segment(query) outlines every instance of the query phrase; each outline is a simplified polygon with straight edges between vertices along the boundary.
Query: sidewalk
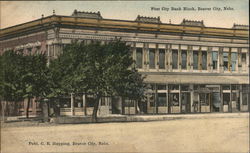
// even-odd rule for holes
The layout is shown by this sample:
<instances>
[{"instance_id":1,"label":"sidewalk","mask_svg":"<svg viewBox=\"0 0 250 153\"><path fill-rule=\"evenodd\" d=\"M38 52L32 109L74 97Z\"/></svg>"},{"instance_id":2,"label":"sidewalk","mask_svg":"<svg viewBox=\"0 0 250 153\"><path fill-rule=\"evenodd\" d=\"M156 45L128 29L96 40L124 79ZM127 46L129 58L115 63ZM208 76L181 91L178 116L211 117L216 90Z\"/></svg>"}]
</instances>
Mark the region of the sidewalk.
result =
<instances>
[{"instance_id":1,"label":"sidewalk","mask_svg":"<svg viewBox=\"0 0 250 153\"><path fill-rule=\"evenodd\" d=\"M249 118L249 112L241 112L239 113L218 113L190 114L177 114L157 115L113 115L101 117L98 117L98 121L99 123L112 122L138 122L157 121L169 120L186 119L198 119L217 118ZM51 119L50 121L53 123L62 124L70 124L87 123L91 123L91 116L86 117L82 116L66 116L62 117L52 118Z\"/></svg>"},{"instance_id":2,"label":"sidewalk","mask_svg":"<svg viewBox=\"0 0 250 153\"><path fill-rule=\"evenodd\" d=\"M119 122L138 122L159 121L169 120L192 119L198 119L219 118L249 118L249 112L241 112L237 113L218 113L188 114L176 114L154 115L126 115L112 114L108 116L99 116L98 119L98 123ZM90 116L66 116L54 117L50 119L50 122L43 122L43 119L40 117L36 117L32 116L28 119L23 116L17 116L13 117L7 117L5 123L1 122L2 124L6 124L2 127L16 126L20 125L21 126L37 126L63 124L73 124L88 123L92 123L92 117Z\"/></svg>"}]
</instances>

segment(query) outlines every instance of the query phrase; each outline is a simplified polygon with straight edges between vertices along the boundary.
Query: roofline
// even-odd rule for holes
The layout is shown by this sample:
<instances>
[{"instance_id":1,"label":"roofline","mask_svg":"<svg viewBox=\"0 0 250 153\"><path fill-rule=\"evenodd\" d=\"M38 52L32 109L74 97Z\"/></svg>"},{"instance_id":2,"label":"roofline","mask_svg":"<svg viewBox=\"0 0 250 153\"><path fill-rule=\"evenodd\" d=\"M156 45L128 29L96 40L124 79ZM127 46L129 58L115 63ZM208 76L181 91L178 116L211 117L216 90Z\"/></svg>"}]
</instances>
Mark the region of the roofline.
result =
<instances>
[{"instance_id":1,"label":"roofline","mask_svg":"<svg viewBox=\"0 0 250 153\"><path fill-rule=\"evenodd\" d=\"M129 20L107 19L95 19L91 18L77 17L58 15L52 15L45 17L27 22L9 27L2 29L0 29L0 37L2 37L10 35L14 33L17 33L28 28L38 26L42 26L45 24L51 24L55 23L66 24L72 23L77 24L89 24L94 27L102 27L103 25L98 24L101 22L106 22L104 21L111 22L105 25L109 25L114 28L117 26L123 26L126 30L126 26L131 27L138 28L138 30L142 29L143 28L150 29L154 29L157 31L161 31L162 26L166 26L170 29L163 29L166 30L176 30L181 33L188 30L193 31L189 29L185 30L185 27L190 28L196 28L195 33L197 34L202 33L207 31L211 35L212 35L210 30L215 30L218 32L211 32L215 34L214 35L218 34L222 36L224 35L226 36L230 35L231 36L237 36L246 37L248 38L249 29L235 29L231 28L211 27L192 26L190 25L173 24L163 23L147 23ZM83 22L79 22L79 20L85 21ZM125 24L126 22L131 24L129 25L130 24ZM112 22L115 24L115 25L112 25ZM121 22L118 25L117 22ZM240 33L238 34L235 33Z\"/></svg>"}]
</instances>

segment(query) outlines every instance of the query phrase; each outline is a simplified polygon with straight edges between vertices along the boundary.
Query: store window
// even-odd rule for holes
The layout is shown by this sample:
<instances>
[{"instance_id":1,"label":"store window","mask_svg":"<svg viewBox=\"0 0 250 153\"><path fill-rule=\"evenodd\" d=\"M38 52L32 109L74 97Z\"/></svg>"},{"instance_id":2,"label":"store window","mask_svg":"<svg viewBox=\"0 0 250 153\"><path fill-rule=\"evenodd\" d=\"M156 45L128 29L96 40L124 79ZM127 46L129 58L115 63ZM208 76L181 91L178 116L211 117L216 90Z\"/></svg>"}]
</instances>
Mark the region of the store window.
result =
<instances>
[{"instance_id":1,"label":"store window","mask_svg":"<svg viewBox=\"0 0 250 153\"><path fill-rule=\"evenodd\" d=\"M71 106L70 98L61 98L60 100L60 104L59 102L61 108L70 108Z\"/></svg>"},{"instance_id":2,"label":"store window","mask_svg":"<svg viewBox=\"0 0 250 153\"><path fill-rule=\"evenodd\" d=\"M149 52L149 67L150 69L154 69L155 67L155 49L150 49Z\"/></svg>"},{"instance_id":3,"label":"store window","mask_svg":"<svg viewBox=\"0 0 250 153\"><path fill-rule=\"evenodd\" d=\"M212 58L213 70L217 70L218 66L218 52L213 51L212 54Z\"/></svg>"},{"instance_id":4,"label":"store window","mask_svg":"<svg viewBox=\"0 0 250 153\"><path fill-rule=\"evenodd\" d=\"M232 101L237 101L237 93L233 92L232 95Z\"/></svg>"},{"instance_id":5,"label":"store window","mask_svg":"<svg viewBox=\"0 0 250 153\"><path fill-rule=\"evenodd\" d=\"M198 70L198 51L193 51L193 68L194 70Z\"/></svg>"},{"instance_id":6,"label":"store window","mask_svg":"<svg viewBox=\"0 0 250 153\"><path fill-rule=\"evenodd\" d=\"M134 101L135 102L134 100L126 99L124 100L125 104L125 107L134 107L135 105Z\"/></svg>"},{"instance_id":7,"label":"store window","mask_svg":"<svg viewBox=\"0 0 250 153\"><path fill-rule=\"evenodd\" d=\"M202 70L207 70L207 52L203 51L202 54Z\"/></svg>"},{"instance_id":8,"label":"store window","mask_svg":"<svg viewBox=\"0 0 250 153\"><path fill-rule=\"evenodd\" d=\"M159 51L159 69L165 69L165 50L161 49Z\"/></svg>"},{"instance_id":9,"label":"store window","mask_svg":"<svg viewBox=\"0 0 250 153\"><path fill-rule=\"evenodd\" d=\"M167 106L166 95L166 93L158 93L158 105L159 107L163 106Z\"/></svg>"},{"instance_id":10,"label":"store window","mask_svg":"<svg viewBox=\"0 0 250 153\"><path fill-rule=\"evenodd\" d=\"M149 101L150 107L155 107L155 93L151 93L149 97Z\"/></svg>"},{"instance_id":11,"label":"store window","mask_svg":"<svg viewBox=\"0 0 250 153\"><path fill-rule=\"evenodd\" d=\"M178 51L176 50L172 50L172 68L174 69L178 69Z\"/></svg>"},{"instance_id":12,"label":"store window","mask_svg":"<svg viewBox=\"0 0 250 153\"><path fill-rule=\"evenodd\" d=\"M242 96L242 105L247 105L248 103L248 93L243 93Z\"/></svg>"},{"instance_id":13,"label":"store window","mask_svg":"<svg viewBox=\"0 0 250 153\"><path fill-rule=\"evenodd\" d=\"M82 98L78 96L75 97L74 95L74 107L82 107Z\"/></svg>"},{"instance_id":14,"label":"store window","mask_svg":"<svg viewBox=\"0 0 250 153\"><path fill-rule=\"evenodd\" d=\"M207 93L200 93L199 97L200 95L200 102L202 106L209 106L209 94Z\"/></svg>"},{"instance_id":15,"label":"store window","mask_svg":"<svg viewBox=\"0 0 250 153\"><path fill-rule=\"evenodd\" d=\"M182 62L181 60L182 64L181 62L181 68L183 69L187 69L187 51L186 50L182 50L181 54L181 58Z\"/></svg>"},{"instance_id":16,"label":"store window","mask_svg":"<svg viewBox=\"0 0 250 153\"><path fill-rule=\"evenodd\" d=\"M170 102L172 105L173 106L179 106L179 93L171 93L170 96Z\"/></svg>"},{"instance_id":17,"label":"store window","mask_svg":"<svg viewBox=\"0 0 250 153\"><path fill-rule=\"evenodd\" d=\"M142 54L142 48L137 48L136 51L136 64L137 68L142 68L142 61L143 63Z\"/></svg>"},{"instance_id":18,"label":"store window","mask_svg":"<svg viewBox=\"0 0 250 153\"><path fill-rule=\"evenodd\" d=\"M242 104L244 105L248 105L249 97L248 98L249 90L249 85L242 85L242 93L243 91L242 96Z\"/></svg>"},{"instance_id":19,"label":"store window","mask_svg":"<svg viewBox=\"0 0 250 153\"><path fill-rule=\"evenodd\" d=\"M229 65L228 60L228 54L229 53L225 52L223 54L223 63L224 71L228 71L228 63Z\"/></svg>"},{"instance_id":20,"label":"store window","mask_svg":"<svg viewBox=\"0 0 250 153\"><path fill-rule=\"evenodd\" d=\"M87 97L86 95L86 106L89 107L94 107L95 100L93 96L92 95L88 95Z\"/></svg>"},{"instance_id":21,"label":"store window","mask_svg":"<svg viewBox=\"0 0 250 153\"><path fill-rule=\"evenodd\" d=\"M237 55L237 53L231 53L231 61L232 67L231 71L236 71Z\"/></svg>"}]
</instances>

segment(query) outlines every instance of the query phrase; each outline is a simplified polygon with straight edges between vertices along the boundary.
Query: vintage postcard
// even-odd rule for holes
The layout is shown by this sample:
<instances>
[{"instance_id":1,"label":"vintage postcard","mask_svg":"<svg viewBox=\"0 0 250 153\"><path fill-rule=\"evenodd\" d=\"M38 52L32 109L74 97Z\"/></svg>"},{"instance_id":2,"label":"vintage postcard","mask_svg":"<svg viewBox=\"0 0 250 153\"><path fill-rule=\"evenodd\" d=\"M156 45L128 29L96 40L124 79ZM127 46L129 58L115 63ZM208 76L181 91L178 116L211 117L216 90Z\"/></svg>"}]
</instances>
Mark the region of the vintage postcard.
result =
<instances>
[{"instance_id":1,"label":"vintage postcard","mask_svg":"<svg viewBox=\"0 0 250 153\"><path fill-rule=\"evenodd\" d=\"M176 152L181 153L190 152L206 153L249 152L249 113L250 109L249 74L249 0L168 0L162 1L1 1L0 34L0 71L1 153L142 153L169 153Z\"/></svg>"}]
</instances>

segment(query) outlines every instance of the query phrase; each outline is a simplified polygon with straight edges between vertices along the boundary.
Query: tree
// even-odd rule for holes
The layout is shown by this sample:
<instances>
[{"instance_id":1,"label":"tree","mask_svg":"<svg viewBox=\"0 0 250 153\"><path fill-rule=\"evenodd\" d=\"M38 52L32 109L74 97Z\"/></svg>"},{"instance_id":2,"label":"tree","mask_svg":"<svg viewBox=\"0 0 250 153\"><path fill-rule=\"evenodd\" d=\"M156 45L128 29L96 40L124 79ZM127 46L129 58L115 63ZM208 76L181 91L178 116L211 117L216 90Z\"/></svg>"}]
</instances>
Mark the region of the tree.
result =
<instances>
[{"instance_id":1,"label":"tree","mask_svg":"<svg viewBox=\"0 0 250 153\"><path fill-rule=\"evenodd\" d=\"M22 99L22 94L20 86L20 76L19 78L20 71L19 64L20 66L21 56L12 51L7 51L1 55L1 59L0 78L0 91L1 89L0 96L2 105L2 109L3 117L4 117L5 110L5 106L7 102L16 102Z\"/></svg>"},{"instance_id":2,"label":"tree","mask_svg":"<svg viewBox=\"0 0 250 153\"><path fill-rule=\"evenodd\" d=\"M26 116L28 119L29 115L29 109L30 103L32 98L42 98L47 96L48 92L48 74L47 59L45 54L42 54L38 53L40 54L36 54L32 55L32 54L22 56L22 60L21 69L22 69L20 77L21 86L23 95L23 98L27 98L28 100L27 106L26 109Z\"/></svg>"},{"instance_id":3,"label":"tree","mask_svg":"<svg viewBox=\"0 0 250 153\"><path fill-rule=\"evenodd\" d=\"M99 105L99 101L102 96L122 96L131 98L137 100L143 98L144 90L143 77L139 74L135 68L133 68L134 62L131 56L131 52L129 47L124 42L118 41L114 41L107 44L103 44L103 45L99 42L95 42L87 45L83 43L79 43L75 42L65 47L62 54L58 58L51 62L50 68L52 73L51 75L54 80L58 80L53 84L55 85L53 88L54 92L58 94L73 93L88 93L94 95L94 108L92 116L93 122L97 122L97 113Z\"/></svg>"},{"instance_id":4,"label":"tree","mask_svg":"<svg viewBox=\"0 0 250 153\"><path fill-rule=\"evenodd\" d=\"M26 117L29 118L29 108L31 99L35 97L42 97L46 96L47 84L47 77L48 69L46 65L47 60L46 55L42 54L36 54L32 55L32 54L25 55L21 52L10 51L6 51L1 57L1 66L2 66L0 78L1 80L1 99L8 101L12 101L16 102L28 98L28 102L26 110Z\"/></svg>"}]
</instances>

